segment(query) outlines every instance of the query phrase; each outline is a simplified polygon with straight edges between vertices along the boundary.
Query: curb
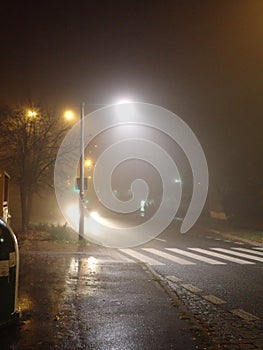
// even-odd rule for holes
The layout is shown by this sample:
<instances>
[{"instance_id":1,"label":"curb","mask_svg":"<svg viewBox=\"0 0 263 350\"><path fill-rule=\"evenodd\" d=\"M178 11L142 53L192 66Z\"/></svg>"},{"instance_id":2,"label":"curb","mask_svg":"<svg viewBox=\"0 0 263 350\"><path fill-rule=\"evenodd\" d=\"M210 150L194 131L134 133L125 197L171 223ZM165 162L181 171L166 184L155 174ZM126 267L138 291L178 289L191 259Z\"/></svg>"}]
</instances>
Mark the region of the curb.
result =
<instances>
[{"instance_id":1,"label":"curb","mask_svg":"<svg viewBox=\"0 0 263 350\"><path fill-rule=\"evenodd\" d=\"M149 265L145 263L141 263L144 270L148 270L152 276L152 277L160 286L165 292L171 300L172 305L179 308L179 313L181 318L187 321L189 328L196 337L203 343L204 349L211 350L218 350L219 348L217 344L214 341L209 333L207 328L196 318L192 311L187 305L178 293L176 289L172 288L171 284L167 278L159 274Z\"/></svg>"},{"instance_id":2,"label":"curb","mask_svg":"<svg viewBox=\"0 0 263 350\"><path fill-rule=\"evenodd\" d=\"M252 245L256 246L263 247L263 241L262 243L255 241L243 238L243 237L232 235L228 233L227 234L227 229L223 231L219 229L211 228L205 226L199 225L198 226L199 228L209 233L220 235L222 237L226 239L229 239L233 241L238 241Z\"/></svg>"}]
</instances>

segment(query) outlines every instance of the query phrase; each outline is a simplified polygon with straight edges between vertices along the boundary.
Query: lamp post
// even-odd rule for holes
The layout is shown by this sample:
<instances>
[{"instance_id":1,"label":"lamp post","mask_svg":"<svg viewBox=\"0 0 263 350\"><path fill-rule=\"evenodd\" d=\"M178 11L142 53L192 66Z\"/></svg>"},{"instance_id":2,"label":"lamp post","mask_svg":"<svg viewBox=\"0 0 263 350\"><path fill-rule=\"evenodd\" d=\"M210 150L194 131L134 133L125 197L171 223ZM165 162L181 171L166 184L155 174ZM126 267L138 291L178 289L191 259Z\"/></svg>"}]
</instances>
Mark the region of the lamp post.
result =
<instances>
[{"instance_id":1,"label":"lamp post","mask_svg":"<svg viewBox=\"0 0 263 350\"><path fill-rule=\"evenodd\" d=\"M85 188L84 167L85 166L84 153L85 146L84 145L84 122L85 104L86 103L82 102L81 107L81 111L80 138L80 155L79 180L79 240L82 240L84 237L84 217L85 211L84 202L85 198L84 193ZM74 116L73 112L69 111L64 112L64 116L67 120L71 120ZM131 101L126 99L118 102L115 104L131 103ZM106 106L106 104L96 104L96 106ZM89 161L89 165L88 166L92 165L91 161Z\"/></svg>"},{"instance_id":2,"label":"lamp post","mask_svg":"<svg viewBox=\"0 0 263 350\"><path fill-rule=\"evenodd\" d=\"M80 178L79 207L79 211L80 215L79 220L79 240L83 239L84 231L84 111L85 105L86 104L82 103L81 108L81 119L80 140L80 153L81 151L80 160Z\"/></svg>"}]
</instances>

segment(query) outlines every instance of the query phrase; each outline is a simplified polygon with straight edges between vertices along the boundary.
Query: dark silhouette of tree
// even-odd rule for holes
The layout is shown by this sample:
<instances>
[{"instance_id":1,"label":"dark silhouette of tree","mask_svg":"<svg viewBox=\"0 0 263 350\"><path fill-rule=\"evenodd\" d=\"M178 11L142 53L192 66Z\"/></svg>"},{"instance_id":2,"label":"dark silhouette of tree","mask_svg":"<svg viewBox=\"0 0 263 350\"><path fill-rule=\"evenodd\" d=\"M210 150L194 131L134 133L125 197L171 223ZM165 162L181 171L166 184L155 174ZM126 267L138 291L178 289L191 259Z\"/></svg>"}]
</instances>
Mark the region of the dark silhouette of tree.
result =
<instances>
[{"instance_id":1,"label":"dark silhouette of tree","mask_svg":"<svg viewBox=\"0 0 263 350\"><path fill-rule=\"evenodd\" d=\"M20 106L17 108L3 108L0 112L0 152L1 166L7 170L11 176L13 181L18 184L20 192L22 221L22 231L27 230L30 221L33 193L37 193L44 188L53 186L53 169L58 149L63 138L69 127L57 113L53 110L49 110L40 106L33 108L27 108Z\"/></svg>"}]
</instances>

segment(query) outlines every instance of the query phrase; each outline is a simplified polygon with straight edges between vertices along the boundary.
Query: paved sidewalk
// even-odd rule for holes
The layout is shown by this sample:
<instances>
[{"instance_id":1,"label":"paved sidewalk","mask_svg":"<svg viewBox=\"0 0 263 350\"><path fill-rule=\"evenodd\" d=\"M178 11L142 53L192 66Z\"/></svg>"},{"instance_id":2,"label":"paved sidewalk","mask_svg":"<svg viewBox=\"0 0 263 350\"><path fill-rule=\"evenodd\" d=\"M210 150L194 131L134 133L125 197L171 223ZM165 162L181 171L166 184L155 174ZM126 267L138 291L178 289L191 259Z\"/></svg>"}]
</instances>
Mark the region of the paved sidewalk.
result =
<instances>
[{"instance_id":1,"label":"paved sidewalk","mask_svg":"<svg viewBox=\"0 0 263 350\"><path fill-rule=\"evenodd\" d=\"M112 250L90 246L84 252L64 251L21 251L20 283L19 292L19 304L22 310L22 318L19 327L1 330L0 334L1 344L1 350L11 349L24 350L39 349L43 350L54 349L130 350L153 350L174 349L178 350L209 349L204 344L204 336L197 338L189 328L194 325L184 319L186 315L182 306L175 305L176 300L171 298L160 285L156 279L148 269L139 264L126 262Z\"/></svg>"}]
</instances>

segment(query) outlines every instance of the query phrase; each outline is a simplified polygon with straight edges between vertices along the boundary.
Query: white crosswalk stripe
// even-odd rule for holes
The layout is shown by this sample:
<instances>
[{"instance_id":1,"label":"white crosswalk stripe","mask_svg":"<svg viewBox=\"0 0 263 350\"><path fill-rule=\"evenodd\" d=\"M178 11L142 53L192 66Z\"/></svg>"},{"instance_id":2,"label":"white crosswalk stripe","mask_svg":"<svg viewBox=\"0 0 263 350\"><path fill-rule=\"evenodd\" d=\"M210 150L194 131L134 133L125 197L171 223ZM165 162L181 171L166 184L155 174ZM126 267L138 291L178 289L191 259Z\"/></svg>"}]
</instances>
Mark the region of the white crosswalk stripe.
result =
<instances>
[{"instance_id":1,"label":"white crosswalk stripe","mask_svg":"<svg viewBox=\"0 0 263 350\"><path fill-rule=\"evenodd\" d=\"M254 247L252 248L258 250L263 251L263 247Z\"/></svg>"},{"instance_id":2,"label":"white crosswalk stripe","mask_svg":"<svg viewBox=\"0 0 263 350\"><path fill-rule=\"evenodd\" d=\"M238 252L232 250L221 248L210 248L213 250L218 251L224 253L233 255L245 258L252 260L259 261L259 262L263 262L263 258L254 256L252 255L247 254Z\"/></svg>"},{"instance_id":3,"label":"white crosswalk stripe","mask_svg":"<svg viewBox=\"0 0 263 350\"><path fill-rule=\"evenodd\" d=\"M263 256L263 251L256 251L251 249L241 248L232 247L232 249L237 250L243 252L249 253L261 256Z\"/></svg>"},{"instance_id":4,"label":"white crosswalk stripe","mask_svg":"<svg viewBox=\"0 0 263 350\"><path fill-rule=\"evenodd\" d=\"M172 253L170 254L160 249L150 248L141 248L140 252L135 249L119 249L120 253L124 253L125 256L129 256L133 261L138 260L154 266L163 265L167 263L163 260L159 261L159 260L148 255L148 253L152 254L156 257L159 257L181 265L196 265L196 262L191 261L191 259L197 260L197 262L201 262L213 265L225 265L229 262L240 264L252 265L258 262L263 262L263 251L256 250L244 248L232 247L230 249L218 248L211 248L207 249L197 248L184 248L186 249L170 248L165 248L166 250ZM177 256L181 254L181 257Z\"/></svg>"},{"instance_id":5,"label":"white crosswalk stripe","mask_svg":"<svg viewBox=\"0 0 263 350\"><path fill-rule=\"evenodd\" d=\"M138 252L134 250L130 249L119 249L119 251L135 258L150 265L166 265L162 263L145 255Z\"/></svg>"},{"instance_id":6,"label":"white crosswalk stripe","mask_svg":"<svg viewBox=\"0 0 263 350\"><path fill-rule=\"evenodd\" d=\"M199 248L188 248L191 250L196 251L194 252L204 253L204 254L219 258L225 260L233 262L239 264L255 264L252 262L241 259L236 258L222 254L207 250Z\"/></svg>"},{"instance_id":7,"label":"white crosswalk stripe","mask_svg":"<svg viewBox=\"0 0 263 350\"><path fill-rule=\"evenodd\" d=\"M164 248L167 250L183 255L191 258L194 259L214 265L225 265L226 263L216 260L200 255L195 254L190 252L175 248Z\"/></svg>"},{"instance_id":8,"label":"white crosswalk stripe","mask_svg":"<svg viewBox=\"0 0 263 350\"><path fill-rule=\"evenodd\" d=\"M151 253L164 258L171 261L175 262L181 265L195 265L195 263L189 261L178 257L174 255L169 254L159 250L152 248L142 248L143 250Z\"/></svg>"}]
</instances>

